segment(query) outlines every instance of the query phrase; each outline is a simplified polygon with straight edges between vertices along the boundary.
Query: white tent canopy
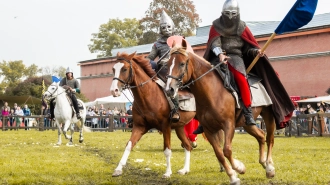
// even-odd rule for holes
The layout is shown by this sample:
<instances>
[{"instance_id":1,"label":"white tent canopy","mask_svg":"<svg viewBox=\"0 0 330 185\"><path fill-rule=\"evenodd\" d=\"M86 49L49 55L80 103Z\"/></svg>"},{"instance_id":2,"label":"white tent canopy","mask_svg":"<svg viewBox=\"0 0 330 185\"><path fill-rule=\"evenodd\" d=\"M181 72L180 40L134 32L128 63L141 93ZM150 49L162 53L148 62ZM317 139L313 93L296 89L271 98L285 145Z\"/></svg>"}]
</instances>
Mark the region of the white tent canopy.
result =
<instances>
[{"instance_id":1,"label":"white tent canopy","mask_svg":"<svg viewBox=\"0 0 330 185\"><path fill-rule=\"evenodd\" d=\"M318 97L305 99L296 101L294 102L301 103L311 103L316 102L314 103L320 102L324 102L329 103L330 101L330 95L326 96L320 96Z\"/></svg>"},{"instance_id":2,"label":"white tent canopy","mask_svg":"<svg viewBox=\"0 0 330 185\"><path fill-rule=\"evenodd\" d=\"M127 90L122 91L121 95L118 97L108 96L106 97L98 98L95 100L94 101L85 103L85 106L88 107L94 106L102 104L108 104L114 106L121 107L123 106L117 106L124 104L124 108L126 103L131 103L135 100L134 99L132 95L132 92L130 90L126 89Z\"/></svg>"}]
</instances>

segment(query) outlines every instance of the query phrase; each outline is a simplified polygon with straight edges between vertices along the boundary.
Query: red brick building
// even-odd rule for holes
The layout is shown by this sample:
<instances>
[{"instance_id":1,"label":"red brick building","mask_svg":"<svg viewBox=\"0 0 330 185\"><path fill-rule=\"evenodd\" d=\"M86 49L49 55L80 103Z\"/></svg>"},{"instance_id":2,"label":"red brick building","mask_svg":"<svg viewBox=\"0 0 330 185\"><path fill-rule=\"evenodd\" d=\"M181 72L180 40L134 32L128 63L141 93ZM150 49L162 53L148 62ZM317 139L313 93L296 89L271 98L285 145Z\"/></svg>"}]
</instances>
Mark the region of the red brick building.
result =
<instances>
[{"instance_id":1,"label":"red brick building","mask_svg":"<svg viewBox=\"0 0 330 185\"><path fill-rule=\"evenodd\" d=\"M280 78L290 96L318 96L327 95L326 91L330 86L330 54L330 13L315 15L312 21L307 25L296 31L276 36L272 42L266 50L266 53L270 60L274 68L280 76ZM81 77L79 77L81 84L81 90L91 102L97 98L111 95L109 90L112 80L112 68L117 52L123 52L132 53L136 51L139 54L147 55L151 49L152 44L143 45L126 48L116 49L112 51L113 57L102 58L83 61L79 62L81 69ZM246 22L260 45L262 47L279 24L279 21L265 21L261 22ZM203 56L205 50L208 37L209 26L197 28L196 36L188 37L186 39L192 46L196 54Z\"/></svg>"}]
</instances>

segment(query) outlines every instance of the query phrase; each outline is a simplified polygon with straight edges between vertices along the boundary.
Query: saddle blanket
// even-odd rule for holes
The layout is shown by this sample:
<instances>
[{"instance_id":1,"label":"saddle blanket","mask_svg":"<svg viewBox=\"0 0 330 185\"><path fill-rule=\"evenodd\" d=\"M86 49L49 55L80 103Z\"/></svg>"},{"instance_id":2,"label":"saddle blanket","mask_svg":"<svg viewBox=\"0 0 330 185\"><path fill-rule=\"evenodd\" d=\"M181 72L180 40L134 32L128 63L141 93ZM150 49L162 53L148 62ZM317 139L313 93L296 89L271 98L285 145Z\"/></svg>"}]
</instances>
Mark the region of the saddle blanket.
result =
<instances>
[{"instance_id":1,"label":"saddle blanket","mask_svg":"<svg viewBox=\"0 0 330 185\"><path fill-rule=\"evenodd\" d=\"M272 103L272 101L261 82L257 82L250 86L250 88L252 96L252 107L265 106L271 105Z\"/></svg>"}]
</instances>

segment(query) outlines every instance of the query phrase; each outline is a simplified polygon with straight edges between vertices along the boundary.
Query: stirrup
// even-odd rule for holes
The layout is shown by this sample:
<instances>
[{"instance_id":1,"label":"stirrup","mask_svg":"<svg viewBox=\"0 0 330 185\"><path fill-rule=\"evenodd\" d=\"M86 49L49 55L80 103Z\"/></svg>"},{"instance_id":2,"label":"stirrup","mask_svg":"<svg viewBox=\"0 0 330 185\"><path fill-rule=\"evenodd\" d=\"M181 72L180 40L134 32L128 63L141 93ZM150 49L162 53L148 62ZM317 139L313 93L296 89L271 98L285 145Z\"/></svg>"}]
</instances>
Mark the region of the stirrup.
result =
<instances>
[{"instance_id":1,"label":"stirrup","mask_svg":"<svg viewBox=\"0 0 330 185\"><path fill-rule=\"evenodd\" d=\"M175 111L171 112L170 118L171 116L171 121L174 123L178 122L180 120L180 116L179 112Z\"/></svg>"}]
</instances>

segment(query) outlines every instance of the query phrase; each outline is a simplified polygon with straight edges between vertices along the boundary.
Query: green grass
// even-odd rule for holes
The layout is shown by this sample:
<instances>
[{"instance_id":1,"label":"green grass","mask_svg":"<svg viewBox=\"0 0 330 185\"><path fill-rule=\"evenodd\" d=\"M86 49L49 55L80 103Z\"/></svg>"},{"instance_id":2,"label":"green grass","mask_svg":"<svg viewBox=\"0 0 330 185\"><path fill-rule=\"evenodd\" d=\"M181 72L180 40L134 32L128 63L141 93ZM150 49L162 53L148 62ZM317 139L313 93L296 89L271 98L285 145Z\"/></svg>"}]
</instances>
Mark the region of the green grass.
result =
<instances>
[{"instance_id":1,"label":"green grass","mask_svg":"<svg viewBox=\"0 0 330 185\"><path fill-rule=\"evenodd\" d=\"M199 136L198 147L191 153L191 162L190 173L184 176L180 176L176 172L183 167L184 153L179 141L172 131L172 176L169 180L161 178L165 170L165 158L163 152L162 136L157 133L147 133L138 143L130 155L122 176L116 177L111 176L123 153L125 145L130 136L130 132L99 132L85 133L85 140L83 144L78 144L78 133L74 134L75 147L65 147L67 141L62 136L63 144L59 147L53 147L57 140L57 131L47 131L41 132L33 130L28 131L21 130L17 131L5 131L0 133L0 184L118 184L169 185L182 184L187 185L229 184L229 179L226 174L219 172L219 165L210 144ZM257 141L252 137L246 134L236 134L233 141L233 156L244 163L247 169L245 175L239 175L242 184L330 184L330 138L315 137L301 138L289 138L282 136L275 138L275 144L273 152L273 158L275 163L276 175L273 179L266 179L264 170L258 162L258 148ZM137 159L143 159L143 162L135 162Z\"/></svg>"}]
</instances>

